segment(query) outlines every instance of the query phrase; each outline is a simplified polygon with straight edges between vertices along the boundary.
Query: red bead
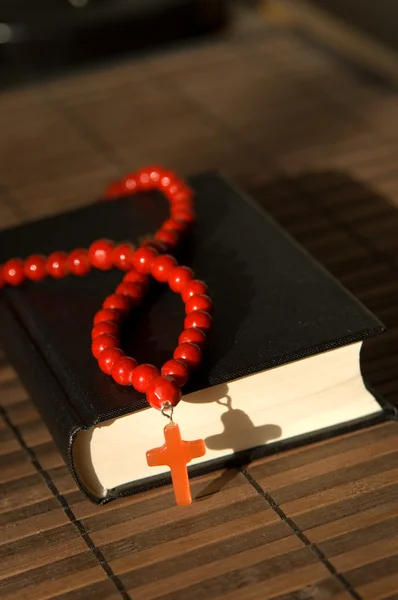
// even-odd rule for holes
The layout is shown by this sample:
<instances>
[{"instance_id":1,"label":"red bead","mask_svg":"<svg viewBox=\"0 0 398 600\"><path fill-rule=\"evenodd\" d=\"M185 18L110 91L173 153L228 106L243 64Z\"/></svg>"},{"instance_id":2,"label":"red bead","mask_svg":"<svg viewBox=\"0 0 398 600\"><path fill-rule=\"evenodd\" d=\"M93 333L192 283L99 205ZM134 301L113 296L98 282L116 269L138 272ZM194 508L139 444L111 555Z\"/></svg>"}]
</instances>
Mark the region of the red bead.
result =
<instances>
[{"instance_id":1,"label":"red bead","mask_svg":"<svg viewBox=\"0 0 398 600\"><path fill-rule=\"evenodd\" d=\"M123 282L128 282L140 284L144 291L146 289L149 284L149 279L147 275L142 273L140 273L134 269L131 269L123 278Z\"/></svg>"},{"instance_id":2,"label":"red bead","mask_svg":"<svg viewBox=\"0 0 398 600\"><path fill-rule=\"evenodd\" d=\"M132 261L132 257L134 252L134 248L130 243L125 243L116 246L112 253L112 262L115 267L125 271L131 269Z\"/></svg>"},{"instance_id":3,"label":"red bead","mask_svg":"<svg viewBox=\"0 0 398 600\"><path fill-rule=\"evenodd\" d=\"M112 335L118 338L119 336L119 326L114 322L108 321L104 321L94 325L91 334L92 340L93 340L100 335L107 334Z\"/></svg>"},{"instance_id":4,"label":"red bead","mask_svg":"<svg viewBox=\"0 0 398 600\"><path fill-rule=\"evenodd\" d=\"M67 262L70 273L71 273L77 276L83 276L89 273L91 269L91 266L88 258L88 254L86 250L82 249L76 249L70 253L69 257Z\"/></svg>"},{"instance_id":5,"label":"red bead","mask_svg":"<svg viewBox=\"0 0 398 600\"><path fill-rule=\"evenodd\" d=\"M31 280L38 281L42 280L47 276L46 265L47 261L45 257L41 255L32 255L25 260L24 269L26 277Z\"/></svg>"},{"instance_id":6,"label":"red bead","mask_svg":"<svg viewBox=\"0 0 398 600\"><path fill-rule=\"evenodd\" d=\"M184 209L193 210L193 202L191 198L186 195L181 194L181 190L179 190L179 192L175 194L174 195L171 199L171 202L172 210L180 209Z\"/></svg>"},{"instance_id":7,"label":"red bead","mask_svg":"<svg viewBox=\"0 0 398 600\"><path fill-rule=\"evenodd\" d=\"M150 238L150 239L145 240L141 243L141 247L148 247L155 250L160 254L166 252L167 250L167 244L161 241L154 238Z\"/></svg>"},{"instance_id":8,"label":"red bead","mask_svg":"<svg viewBox=\"0 0 398 600\"><path fill-rule=\"evenodd\" d=\"M4 281L8 284L15 286L20 285L25 279L24 264L22 260L18 259L9 259L4 265L3 269L3 273Z\"/></svg>"},{"instance_id":9,"label":"red bead","mask_svg":"<svg viewBox=\"0 0 398 600\"><path fill-rule=\"evenodd\" d=\"M187 284L183 289L181 296L184 302L187 303L190 298L195 295L200 294L207 294L208 289L205 283L199 280L190 280Z\"/></svg>"},{"instance_id":10,"label":"red bead","mask_svg":"<svg viewBox=\"0 0 398 600\"><path fill-rule=\"evenodd\" d=\"M103 304L103 309L111 309L121 311L128 311L131 307L131 303L128 297L124 295L112 294L106 298Z\"/></svg>"},{"instance_id":11,"label":"red bead","mask_svg":"<svg viewBox=\"0 0 398 600\"><path fill-rule=\"evenodd\" d=\"M196 220L196 218L195 214L192 210L186 209L178 210L172 210L171 214L173 219L180 221L188 226L192 225Z\"/></svg>"},{"instance_id":12,"label":"red bead","mask_svg":"<svg viewBox=\"0 0 398 600\"><path fill-rule=\"evenodd\" d=\"M122 184L126 190L130 192L134 192L137 191L138 187L137 177L133 174L128 174L124 179Z\"/></svg>"},{"instance_id":13,"label":"red bead","mask_svg":"<svg viewBox=\"0 0 398 600\"><path fill-rule=\"evenodd\" d=\"M162 226L162 230L165 231L169 231L169 230L173 231L177 231L181 233L185 231L186 228L184 224L180 221L175 220L170 218L165 221Z\"/></svg>"},{"instance_id":14,"label":"red bead","mask_svg":"<svg viewBox=\"0 0 398 600\"><path fill-rule=\"evenodd\" d=\"M191 190L190 190L184 186L183 185L173 196L173 201L174 203L178 203L182 202L191 203L192 194Z\"/></svg>"},{"instance_id":15,"label":"red bead","mask_svg":"<svg viewBox=\"0 0 398 600\"><path fill-rule=\"evenodd\" d=\"M119 348L110 347L103 350L100 355L98 359L98 363L100 368L105 374L110 375L112 371L114 365L117 360L124 356L123 351Z\"/></svg>"},{"instance_id":16,"label":"red bead","mask_svg":"<svg viewBox=\"0 0 398 600\"><path fill-rule=\"evenodd\" d=\"M49 275L56 279L65 277L68 274L67 255L65 252L54 252L48 256L46 268Z\"/></svg>"},{"instance_id":17,"label":"red bead","mask_svg":"<svg viewBox=\"0 0 398 600\"><path fill-rule=\"evenodd\" d=\"M3 265L0 265L0 290L4 285L3 268Z\"/></svg>"},{"instance_id":18,"label":"red bead","mask_svg":"<svg viewBox=\"0 0 398 600\"><path fill-rule=\"evenodd\" d=\"M186 206L180 206L178 207L173 207L170 214L171 219L175 220L181 224L184 228L184 232L189 231L192 227L192 226L196 219L189 218L187 214L190 209Z\"/></svg>"},{"instance_id":19,"label":"red bead","mask_svg":"<svg viewBox=\"0 0 398 600\"><path fill-rule=\"evenodd\" d=\"M201 311L195 311L186 316L184 320L184 328L187 329L192 328L196 328L200 329L206 333L210 329L212 321L211 316L207 312Z\"/></svg>"},{"instance_id":20,"label":"red bead","mask_svg":"<svg viewBox=\"0 0 398 600\"><path fill-rule=\"evenodd\" d=\"M121 323L120 322L124 314L116 310L106 309L100 309L96 314L94 318L94 324L100 323L101 322L108 321L117 323Z\"/></svg>"},{"instance_id":21,"label":"red bead","mask_svg":"<svg viewBox=\"0 0 398 600\"><path fill-rule=\"evenodd\" d=\"M122 190L120 185L118 182L114 182L108 186L105 193L105 197L108 199L114 199L120 197L122 194Z\"/></svg>"},{"instance_id":22,"label":"red bead","mask_svg":"<svg viewBox=\"0 0 398 600\"><path fill-rule=\"evenodd\" d=\"M193 369L197 367L201 363L202 354L200 348L196 344L188 343L185 343L178 345L173 354L174 358L182 361L186 364L188 368Z\"/></svg>"},{"instance_id":23,"label":"red bead","mask_svg":"<svg viewBox=\"0 0 398 600\"><path fill-rule=\"evenodd\" d=\"M146 168L146 169L149 174L151 180L154 184L158 184L161 176L165 170L162 166L158 165L151 165Z\"/></svg>"},{"instance_id":24,"label":"red bead","mask_svg":"<svg viewBox=\"0 0 398 600\"><path fill-rule=\"evenodd\" d=\"M177 191L175 192L171 198L170 197L172 207L179 206L183 206L187 208L192 209L193 207L193 200L192 195L188 194L182 187Z\"/></svg>"},{"instance_id":25,"label":"red bead","mask_svg":"<svg viewBox=\"0 0 398 600\"><path fill-rule=\"evenodd\" d=\"M187 343L191 343L195 344L200 347L202 347L206 341L206 336L204 332L199 329L195 329L191 328L192 329L185 329L180 335L178 341L179 344Z\"/></svg>"},{"instance_id":26,"label":"red bead","mask_svg":"<svg viewBox=\"0 0 398 600\"><path fill-rule=\"evenodd\" d=\"M98 240L92 243L88 251L88 256L91 264L96 268L103 270L108 270L112 268L113 264L112 255L114 248L114 244L108 240Z\"/></svg>"},{"instance_id":27,"label":"red bead","mask_svg":"<svg viewBox=\"0 0 398 600\"><path fill-rule=\"evenodd\" d=\"M179 192L183 192L186 196L187 198L192 199L194 194L193 191L193 190L185 181L181 179L180 182L181 183L180 187Z\"/></svg>"},{"instance_id":28,"label":"red bead","mask_svg":"<svg viewBox=\"0 0 398 600\"><path fill-rule=\"evenodd\" d=\"M201 294L196 294L191 297L185 304L185 311L187 315L195 311L201 311L210 312L212 308L212 302L208 295Z\"/></svg>"},{"instance_id":29,"label":"red bead","mask_svg":"<svg viewBox=\"0 0 398 600\"><path fill-rule=\"evenodd\" d=\"M174 180L169 187L165 190L164 191L171 200L177 192L178 193L182 188L183 190L183 185L180 181L176 180Z\"/></svg>"},{"instance_id":30,"label":"red bead","mask_svg":"<svg viewBox=\"0 0 398 600\"><path fill-rule=\"evenodd\" d=\"M157 251L148 247L140 247L134 254L132 260L133 265L136 270L141 273L146 274L151 272L152 265L158 255Z\"/></svg>"},{"instance_id":31,"label":"red bead","mask_svg":"<svg viewBox=\"0 0 398 600\"><path fill-rule=\"evenodd\" d=\"M150 169L146 168L145 168L138 171L137 176L137 181L139 190L141 190L145 191L150 190L154 188L154 183L151 178L151 173Z\"/></svg>"},{"instance_id":32,"label":"red bead","mask_svg":"<svg viewBox=\"0 0 398 600\"><path fill-rule=\"evenodd\" d=\"M187 284L193 278L193 274L192 270L187 267L183 267L179 266L174 269L170 274L168 281L170 287L174 292L181 293L184 288Z\"/></svg>"},{"instance_id":33,"label":"red bead","mask_svg":"<svg viewBox=\"0 0 398 600\"><path fill-rule=\"evenodd\" d=\"M159 188L160 188L166 191L174 184L176 183L176 178L174 174L170 171L163 171L160 178L159 184Z\"/></svg>"},{"instance_id":34,"label":"red bead","mask_svg":"<svg viewBox=\"0 0 398 600\"><path fill-rule=\"evenodd\" d=\"M125 356L123 356L116 360L114 364L112 369L111 374L113 378L118 384L123 385L131 385L131 377L134 370L137 366L137 362L135 359Z\"/></svg>"},{"instance_id":35,"label":"red bead","mask_svg":"<svg viewBox=\"0 0 398 600\"><path fill-rule=\"evenodd\" d=\"M97 360L102 351L108 348L113 347L117 347L119 342L116 337L108 334L104 334L99 336L93 340L92 345L92 353Z\"/></svg>"},{"instance_id":36,"label":"red bead","mask_svg":"<svg viewBox=\"0 0 398 600\"><path fill-rule=\"evenodd\" d=\"M173 359L166 362L161 369L161 375L166 377L170 377L176 382L178 386L182 387L187 381L189 376L189 372L188 368L184 362L175 359Z\"/></svg>"},{"instance_id":37,"label":"red bead","mask_svg":"<svg viewBox=\"0 0 398 600\"><path fill-rule=\"evenodd\" d=\"M155 236L156 240L163 242L167 245L168 248L174 248L178 243L180 236L179 232L176 230L165 230L161 229L156 232Z\"/></svg>"},{"instance_id":38,"label":"red bead","mask_svg":"<svg viewBox=\"0 0 398 600\"><path fill-rule=\"evenodd\" d=\"M147 402L154 408L161 410L165 404L170 404L173 406L177 405L181 397L181 391L178 385L172 380L161 376L152 381L147 390L146 395Z\"/></svg>"},{"instance_id":39,"label":"red bead","mask_svg":"<svg viewBox=\"0 0 398 600\"><path fill-rule=\"evenodd\" d=\"M153 380L159 376L159 370L155 366L148 364L142 364L135 368L132 374L131 381L132 384L137 391L144 393L146 392L150 384Z\"/></svg>"},{"instance_id":40,"label":"red bead","mask_svg":"<svg viewBox=\"0 0 398 600\"><path fill-rule=\"evenodd\" d=\"M158 281L163 283L167 282L170 274L172 270L177 266L177 262L173 256L169 255L163 255L156 258L153 264L151 272L153 277Z\"/></svg>"},{"instance_id":41,"label":"red bead","mask_svg":"<svg viewBox=\"0 0 398 600\"><path fill-rule=\"evenodd\" d=\"M115 293L119 295L123 295L127 296L132 304L137 304L142 298L144 291L143 287L138 283L123 282L116 288Z\"/></svg>"}]
</instances>

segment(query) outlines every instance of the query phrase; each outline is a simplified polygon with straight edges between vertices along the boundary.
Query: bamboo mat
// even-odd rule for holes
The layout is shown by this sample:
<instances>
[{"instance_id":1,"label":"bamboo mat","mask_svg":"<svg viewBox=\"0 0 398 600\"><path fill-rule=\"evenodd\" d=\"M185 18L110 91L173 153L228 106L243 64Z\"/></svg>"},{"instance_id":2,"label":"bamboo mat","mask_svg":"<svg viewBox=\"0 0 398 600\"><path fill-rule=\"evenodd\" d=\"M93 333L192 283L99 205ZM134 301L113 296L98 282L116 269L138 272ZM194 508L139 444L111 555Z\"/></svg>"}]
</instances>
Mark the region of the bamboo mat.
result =
<instances>
[{"instance_id":1,"label":"bamboo mat","mask_svg":"<svg viewBox=\"0 0 398 600\"><path fill-rule=\"evenodd\" d=\"M5 93L0 98L0 218L3 227L91 202L111 178L147 162L165 163L185 174L216 167L249 190L277 220L387 324L388 333L367 343L363 368L373 387L398 407L398 169L398 97L384 85L348 68L291 33L268 28L246 13L223 39L126 62ZM243 470L219 472L194 480L195 503L186 510L175 507L168 487L120 500L99 509L87 501L77 489L47 431L11 366L0 356L0 422L0 597L4 600L84 599L179 600L262 600L397 599L398 590L398 426L391 422L259 460Z\"/></svg>"}]
</instances>

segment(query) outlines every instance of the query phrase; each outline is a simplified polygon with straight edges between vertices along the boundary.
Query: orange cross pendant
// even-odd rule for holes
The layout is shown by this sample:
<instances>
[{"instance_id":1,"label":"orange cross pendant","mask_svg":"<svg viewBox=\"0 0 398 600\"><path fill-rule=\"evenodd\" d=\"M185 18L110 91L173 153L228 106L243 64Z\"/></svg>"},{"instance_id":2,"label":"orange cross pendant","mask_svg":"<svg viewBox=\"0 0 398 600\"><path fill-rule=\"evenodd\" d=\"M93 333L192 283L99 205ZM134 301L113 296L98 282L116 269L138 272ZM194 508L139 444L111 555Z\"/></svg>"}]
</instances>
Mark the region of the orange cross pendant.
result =
<instances>
[{"instance_id":1,"label":"orange cross pendant","mask_svg":"<svg viewBox=\"0 0 398 600\"><path fill-rule=\"evenodd\" d=\"M171 422L164 427L165 444L163 446L149 450L146 454L148 466L162 466L166 465L170 467L174 493L177 505L181 506L191 504L192 500L187 468L187 464L193 459L204 455L206 450L204 440L186 441L182 440L179 427L175 422Z\"/></svg>"}]
</instances>

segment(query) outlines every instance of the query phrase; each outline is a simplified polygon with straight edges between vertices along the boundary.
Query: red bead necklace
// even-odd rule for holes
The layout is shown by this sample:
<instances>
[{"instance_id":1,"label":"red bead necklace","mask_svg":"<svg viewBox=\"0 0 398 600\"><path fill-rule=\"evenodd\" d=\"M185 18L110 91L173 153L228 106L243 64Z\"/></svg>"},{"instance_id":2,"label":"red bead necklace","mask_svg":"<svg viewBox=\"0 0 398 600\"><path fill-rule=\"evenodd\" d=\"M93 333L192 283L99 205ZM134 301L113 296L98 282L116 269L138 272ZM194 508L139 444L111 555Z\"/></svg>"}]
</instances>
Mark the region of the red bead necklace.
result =
<instances>
[{"instance_id":1,"label":"red bead necklace","mask_svg":"<svg viewBox=\"0 0 398 600\"><path fill-rule=\"evenodd\" d=\"M101 309L95 314L92 332L92 354L97 359L99 368L119 385L132 386L138 391L145 394L148 405L161 411L170 421L164 429L165 442L163 446L146 452L148 466L170 466L176 502L180 505L190 504L192 500L186 465L193 459L205 455L205 446L203 440L188 442L182 440L178 426L173 420L173 409L181 399L181 387L187 382L190 371L199 365L207 333L210 328L212 303L208 295L205 283L195 279L191 269L179 265L170 253L177 245L182 236L188 232L195 220L192 190L172 172L156 167L149 167L128 176L108 188L105 197L111 199L132 194L139 191L160 190L170 202L170 216L150 240L145 240L137 249L127 243L117 245L108 240L98 240L92 243L88 250L78 248L69 253L55 252L48 256L32 255L24 261L16 258L8 260L0 270L0 288L7 284L17 287L26 280L39 281L48 276L62 278L69 274L83 276L89 273L92 267L105 271L115 267L127 272L115 292L106 298ZM130 310L140 303L149 285L149 275L159 282L167 283L172 291L180 294L185 305L184 327L173 355L160 369L150 364L138 364L134 358L127 356L120 347L120 329L124 318Z\"/></svg>"}]
</instances>

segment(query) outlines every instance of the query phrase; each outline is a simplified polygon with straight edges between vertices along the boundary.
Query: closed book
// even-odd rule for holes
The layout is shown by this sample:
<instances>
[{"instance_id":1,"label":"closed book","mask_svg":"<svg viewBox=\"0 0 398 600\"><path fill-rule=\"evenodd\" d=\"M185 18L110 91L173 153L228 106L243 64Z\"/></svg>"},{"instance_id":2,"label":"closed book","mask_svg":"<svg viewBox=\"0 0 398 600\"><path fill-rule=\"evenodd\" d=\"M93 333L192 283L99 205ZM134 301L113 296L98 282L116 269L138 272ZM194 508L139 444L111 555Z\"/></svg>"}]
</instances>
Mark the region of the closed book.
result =
<instances>
[{"instance_id":1,"label":"closed book","mask_svg":"<svg viewBox=\"0 0 398 600\"><path fill-rule=\"evenodd\" d=\"M190 178L196 197L198 221L194 230L179 249L177 259L194 270L196 277L207 282L214 305L214 324L201 366L191 377L175 413L184 439L204 438L207 448L206 456L193 460L189 468L194 473L248 460L297 441L383 418L383 409L363 382L360 367L360 351L363 340L384 330L380 322L312 258L251 200L216 173L207 173ZM100 371L91 353L91 331L94 314L124 276L119 270L104 272L93 271L87 276L44 281L2 291L0 309L1 340L81 489L95 502L102 503L113 498L168 481L167 467L150 468L146 463L146 450L162 445L165 416L147 405L144 396L130 387L122 387ZM142 237L153 233L167 216L167 203L160 193L151 192L93 205L2 232L1 263L9 257L88 247L94 239L105 238L136 243ZM142 306L134 309L123 327L123 349L141 363L152 363L160 367L172 354L183 326L184 312L182 300L165 286L153 282Z\"/></svg>"}]
</instances>

